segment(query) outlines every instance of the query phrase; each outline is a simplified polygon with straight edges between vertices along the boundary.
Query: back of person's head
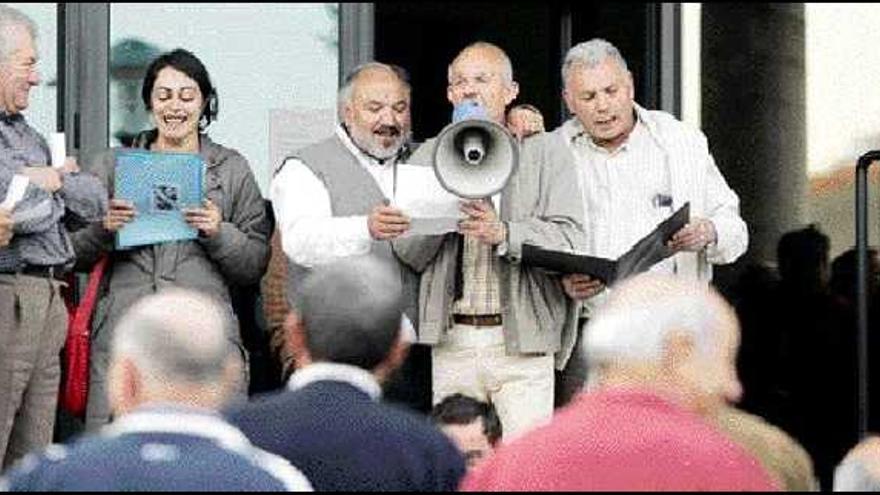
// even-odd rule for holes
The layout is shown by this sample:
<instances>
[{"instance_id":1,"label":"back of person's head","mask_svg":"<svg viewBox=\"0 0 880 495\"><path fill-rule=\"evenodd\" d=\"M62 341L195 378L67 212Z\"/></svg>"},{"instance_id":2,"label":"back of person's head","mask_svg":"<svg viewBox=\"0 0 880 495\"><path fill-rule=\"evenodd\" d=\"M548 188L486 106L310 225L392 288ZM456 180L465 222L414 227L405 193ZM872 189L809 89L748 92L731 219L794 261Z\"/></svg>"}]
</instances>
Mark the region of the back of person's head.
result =
<instances>
[{"instance_id":1,"label":"back of person's head","mask_svg":"<svg viewBox=\"0 0 880 495\"><path fill-rule=\"evenodd\" d=\"M852 449L834 471L833 492L850 491L875 492L880 491L880 437L870 436L862 441Z\"/></svg>"},{"instance_id":2,"label":"back of person's head","mask_svg":"<svg viewBox=\"0 0 880 495\"><path fill-rule=\"evenodd\" d=\"M32 39L36 39L37 32L36 25L32 19L18 9L0 3L0 62L3 62L19 47L13 46L12 29L20 27L24 27L27 31Z\"/></svg>"},{"instance_id":3,"label":"back of person's head","mask_svg":"<svg viewBox=\"0 0 880 495\"><path fill-rule=\"evenodd\" d=\"M300 341L305 349L294 348L294 355L307 351L309 360L313 362L327 362L351 365L368 370L373 370L385 361L399 340L402 315L402 288L399 272L390 263L373 257L366 256L347 258L313 269L298 289L296 315L297 320L292 332L302 332L302 340L293 339L294 347Z\"/></svg>"},{"instance_id":4,"label":"back of person's head","mask_svg":"<svg viewBox=\"0 0 880 495\"><path fill-rule=\"evenodd\" d=\"M828 282L828 260L830 245L829 237L819 230L818 226L813 224L804 228L787 232L780 239L777 246L777 258L781 280L785 283L808 289L820 289L826 286Z\"/></svg>"},{"instance_id":5,"label":"back of person's head","mask_svg":"<svg viewBox=\"0 0 880 495\"><path fill-rule=\"evenodd\" d=\"M432 409L431 417L435 424L442 425L468 425L479 419L482 425L482 431L489 443L493 446L497 445L502 436L502 428L499 416L494 405L462 394L454 394L445 398Z\"/></svg>"},{"instance_id":6,"label":"back of person's head","mask_svg":"<svg viewBox=\"0 0 880 495\"><path fill-rule=\"evenodd\" d=\"M468 465L472 467L486 458L499 445L502 435L502 426L496 410L493 404L485 402L460 394L455 394L445 398L432 409L431 416L433 421L453 442L462 453L467 461Z\"/></svg>"},{"instance_id":7,"label":"back of person's head","mask_svg":"<svg viewBox=\"0 0 880 495\"><path fill-rule=\"evenodd\" d=\"M857 281L857 250L852 248L833 259L831 266L830 291L834 294L843 297L850 301L855 301ZM880 258L878 258L878 251L873 248L868 248L868 270L869 278L868 282L869 292L872 291L876 292L880 286Z\"/></svg>"},{"instance_id":8,"label":"back of person's head","mask_svg":"<svg viewBox=\"0 0 880 495\"><path fill-rule=\"evenodd\" d=\"M157 294L147 296L126 311L115 329L111 352L111 373L124 381L111 381L111 396L124 402L124 409L128 410L143 403L157 400L168 401L179 395L183 400L209 398L208 402L196 405L211 407L220 405L228 392L233 389L240 372L240 355L229 337L233 328L230 313L208 296L192 291L180 289L170 289ZM141 389L138 397L120 397L128 392L117 388L126 386L124 374L126 370L133 371Z\"/></svg>"},{"instance_id":9,"label":"back of person's head","mask_svg":"<svg viewBox=\"0 0 880 495\"><path fill-rule=\"evenodd\" d=\"M590 388L601 384L603 380L625 378L632 385L651 387L665 384L685 402L699 409L715 401L740 399L741 387L736 376L735 361L739 338L737 318L732 308L715 290L698 282L665 275L646 273L627 279L613 287L607 303L599 309L586 328L583 343L590 369Z\"/></svg>"}]
</instances>

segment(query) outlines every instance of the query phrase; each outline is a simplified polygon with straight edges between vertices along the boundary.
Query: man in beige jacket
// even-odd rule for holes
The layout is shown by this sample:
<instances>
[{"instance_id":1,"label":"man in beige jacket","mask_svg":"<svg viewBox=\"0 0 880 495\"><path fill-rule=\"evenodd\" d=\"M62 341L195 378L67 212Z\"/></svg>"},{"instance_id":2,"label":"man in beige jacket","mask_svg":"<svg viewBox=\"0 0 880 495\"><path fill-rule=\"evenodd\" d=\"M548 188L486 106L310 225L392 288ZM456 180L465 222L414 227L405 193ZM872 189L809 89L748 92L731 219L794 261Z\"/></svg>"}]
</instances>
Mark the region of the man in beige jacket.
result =
<instances>
[{"instance_id":1,"label":"man in beige jacket","mask_svg":"<svg viewBox=\"0 0 880 495\"><path fill-rule=\"evenodd\" d=\"M459 233L398 239L392 244L399 258L421 274L419 304L419 342L432 346L433 403L457 392L494 403L498 411L507 439L552 418L554 391L554 363L561 368L574 342L568 329L574 329L575 305L565 296L559 277L519 263L524 242L557 251L583 247L583 212L570 152L562 145L553 146L545 135L536 135L521 142L519 168L501 193L494 198L463 202L461 209L467 218L459 223ZM447 96L453 106L469 100L478 102L492 121L503 126L505 109L519 93L507 55L495 45L478 41L462 50L449 66ZM414 164L431 165L437 140L429 139L410 159Z\"/></svg>"}]
</instances>

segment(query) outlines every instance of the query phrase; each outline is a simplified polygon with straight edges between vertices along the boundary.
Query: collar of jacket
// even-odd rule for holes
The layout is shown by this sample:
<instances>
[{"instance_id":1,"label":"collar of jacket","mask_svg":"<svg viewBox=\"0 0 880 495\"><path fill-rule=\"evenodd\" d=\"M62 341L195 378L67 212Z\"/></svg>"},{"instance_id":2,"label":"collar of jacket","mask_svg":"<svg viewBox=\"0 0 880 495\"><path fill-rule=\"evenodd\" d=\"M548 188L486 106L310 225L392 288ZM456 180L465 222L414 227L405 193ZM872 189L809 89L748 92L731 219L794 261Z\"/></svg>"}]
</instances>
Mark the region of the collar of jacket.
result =
<instances>
[{"instance_id":1,"label":"collar of jacket","mask_svg":"<svg viewBox=\"0 0 880 495\"><path fill-rule=\"evenodd\" d=\"M649 111L638 104L634 103L634 111L636 115L637 122L641 122L647 130L649 135L665 153L667 150L658 128L658 124ZM566 140L567 144L572 144L575 139L586 132L578 118L575 115L563 124L563 134Z\"/></svg>"},{"instance_id":2,"label":"collar of jacket","mask_svg":"<svg viewBox=\"0 0 880 495\"><path fill-rule=\"evenodd\" d=\"M10 114L4 110L0 110L0 120L7 123L11 123L20 121L24 120L24 116L19 112Z\"/></svg>"},{"instance_id":3,"label":"collar of jacket","mask_svg":"<svg viewBox=\"0 0 880 495\"><path fill-rule=\"evenodd\" d=\"M336 363L317 362L295 371L288 382L288 389L296 390L318 381L334 381L348 384L367 394L374 400L378 401L381 396L381 387L373 375L368 371L354 366Z\"/></svg>"},{"instance_id":4,"label":"collar of jacket","mask_svg":"<svg viewBox=\"0 0 880 495\"><path fill-rule=\"evenodd\" d=\"M248 441L242 432L225 421L216 412L184 407L177 405L155 405L145 406L118 419L101 430L101 435L110 438L128 434L157 433L167 433L201 437L211 439L225 446L235 448L249 445Z\"/></svg>"}]
</instances>

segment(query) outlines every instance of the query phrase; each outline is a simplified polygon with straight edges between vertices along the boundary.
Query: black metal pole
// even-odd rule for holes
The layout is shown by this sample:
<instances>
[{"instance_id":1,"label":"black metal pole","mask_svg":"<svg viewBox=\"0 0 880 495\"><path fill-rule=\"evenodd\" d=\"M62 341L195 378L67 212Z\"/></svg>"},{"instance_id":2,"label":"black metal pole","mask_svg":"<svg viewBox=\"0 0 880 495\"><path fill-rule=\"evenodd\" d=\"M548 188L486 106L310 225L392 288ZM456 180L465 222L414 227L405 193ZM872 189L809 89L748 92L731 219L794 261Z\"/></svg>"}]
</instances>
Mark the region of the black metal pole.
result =
<instances>
[{"instance_id":1,"label":"black metal pole","mask_svg":"<svg viewBox=\"0 0 880 495\"><path fill-rule=\"evenodd\" d=\"M859 418L858 430L860 438L864 438L868 431L869 398L868 379L868 267L868 239L867 206L868 202L867 179L867 173L870 166L880 159L880 150L875 150L862 155L857 162L856 173L856 238L857 260L857 278L856 285L857 293L858 370Z\"/></svg>"}]
</instances>

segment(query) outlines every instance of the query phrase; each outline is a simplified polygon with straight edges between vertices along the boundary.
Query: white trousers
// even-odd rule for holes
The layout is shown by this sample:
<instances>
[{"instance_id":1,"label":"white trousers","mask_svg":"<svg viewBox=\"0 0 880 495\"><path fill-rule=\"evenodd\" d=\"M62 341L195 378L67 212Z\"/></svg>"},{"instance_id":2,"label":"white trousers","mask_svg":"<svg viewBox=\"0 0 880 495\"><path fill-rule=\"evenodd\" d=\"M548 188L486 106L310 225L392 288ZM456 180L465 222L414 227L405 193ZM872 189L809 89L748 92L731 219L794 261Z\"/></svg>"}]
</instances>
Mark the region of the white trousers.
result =
<instances>
[{"instance_id":1,"label":"white trousers","mask_svg":"<svg viewBox=\"0 0 880 495\"><path fill-rule=\"evenodd\" d=\"M459 393L494 404L502 424L504 442L509 441L535 427L548 423L552 417L554 401L554 363L552 354L520 355L509 356L505 353L503 326L480 327L456 324L447 331L440 344L433 347L432 354L433 403L437 404L449 395Z\"/></svg>"}]
</instances>

